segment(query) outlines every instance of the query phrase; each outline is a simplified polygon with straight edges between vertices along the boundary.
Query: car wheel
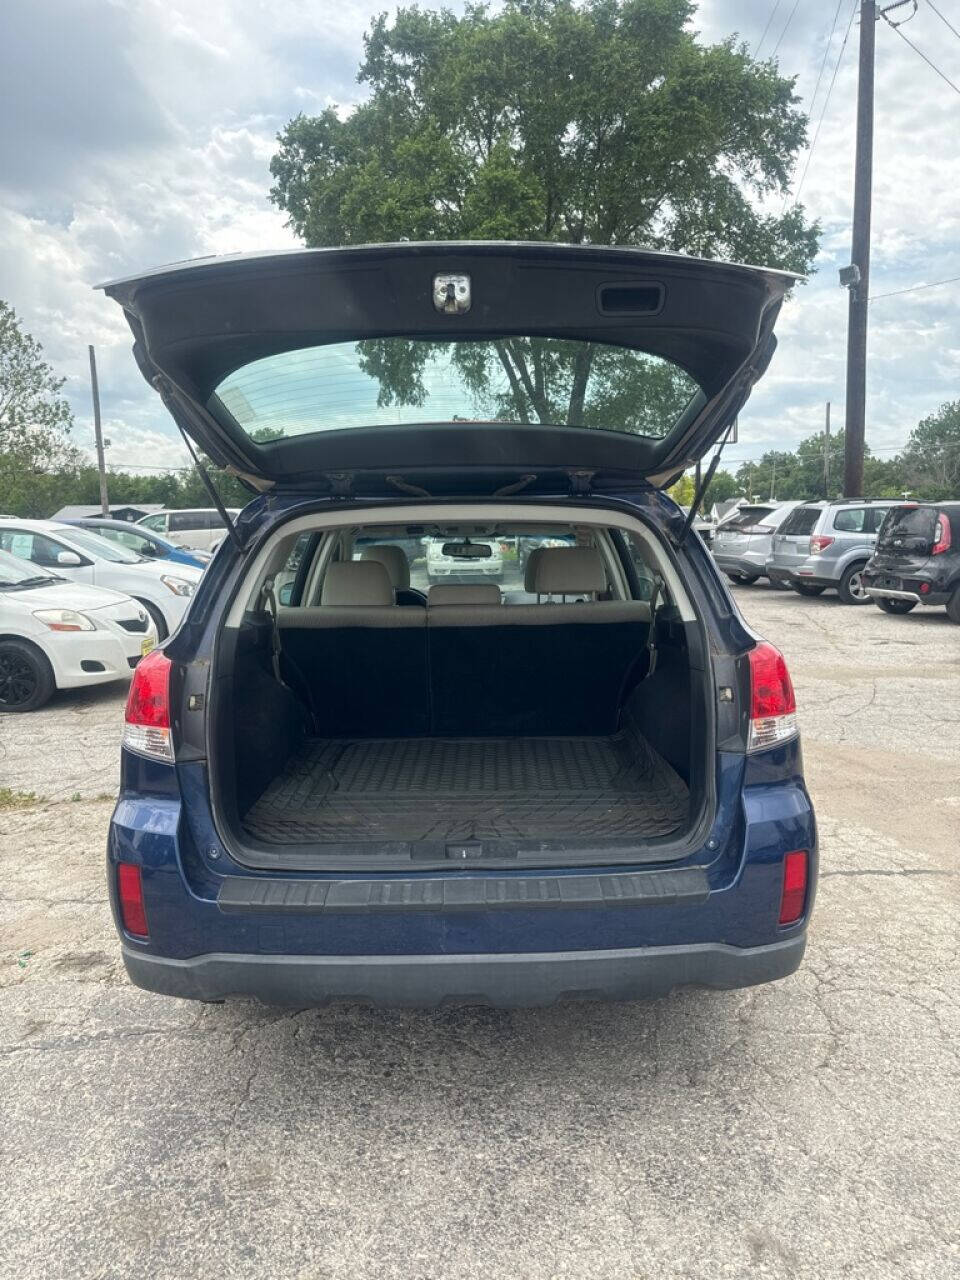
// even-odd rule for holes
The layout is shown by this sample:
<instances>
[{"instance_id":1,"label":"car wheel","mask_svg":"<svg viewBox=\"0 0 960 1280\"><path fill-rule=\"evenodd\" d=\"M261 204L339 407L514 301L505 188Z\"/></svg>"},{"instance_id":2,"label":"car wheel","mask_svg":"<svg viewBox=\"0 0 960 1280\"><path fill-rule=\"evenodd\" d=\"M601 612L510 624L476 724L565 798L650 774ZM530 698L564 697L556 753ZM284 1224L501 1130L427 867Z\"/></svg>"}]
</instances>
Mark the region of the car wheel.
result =
<instances>
[{"instance_id":1,"label":"car wheel","mask_svg":"<svg viewBox=\"0 0 960 1280\"><path fill-rule=\"evenodd\" d=\"M837 591L842 603L849 605L865 605L870 603L872 599L865 589L862 580L863 564L853 564L845 571L838 585Z\"/></svg>"},{"instance_id":2,"label":"car wheel","mask_svg":"<svg viewBox=\"0 0 960 1280\"><path fill-rule=\"evenodd\" d=\"M790 584L780 579L771 578L769 581L770 586L775 590L782 591L790 590Z\"/></svg>"},{"instance_id":3,"label":"car wheel","mask_svg":"<svg viewBox=\"0 0 960 1280\"><path fill-rule=\"evenodd\" d=\"M954 591L946 606L946 612L951 621L960 625L960 585Z\"/></svg>"},{"instance_id":4,"label":"car wheel","mask_svg":"<svg viewBox=\"0 0 960 1280\"><path fill-rule=\"evenodd\" d=\"M821 595L826 587L810 583L797 582L792 584L793 590L802 595L808 597L812 597Z\"/></svg>"},{"instance_id":5,"label":"car wheel","mask_svg":"<svg viewBox=\"0 0 960 1280\"><path fill-rule=\"evenodd\" d=\"M874 603L882 610L887 613L897 615L907 614L916 607L917 601L889 598L875 598Z\"/></svg>"},{"instance_id":6,"label":"car wheel","mask_svg":"<svg viewBox=\"0 0 960 1280\"><path fill-rule=\"evenodd\" d=\"M53 672L49 662L43 653L28 643L14 639L0 643L0 712L28 712L38 709L49 700L56 688Z\"/></svg>"},{"instance_id":7,"label":"car wheel","mask_svg":"<svg viewBox=\"0 0 960 1280\"><path fill-rule=\"evenodd\" d=\"M157 630L158 642L161 642L167 638L169 634L169 629L163 616L158 607L146 600L141 598L137 598L138 602L147 610Z\"/></svg>"}]
</instances>

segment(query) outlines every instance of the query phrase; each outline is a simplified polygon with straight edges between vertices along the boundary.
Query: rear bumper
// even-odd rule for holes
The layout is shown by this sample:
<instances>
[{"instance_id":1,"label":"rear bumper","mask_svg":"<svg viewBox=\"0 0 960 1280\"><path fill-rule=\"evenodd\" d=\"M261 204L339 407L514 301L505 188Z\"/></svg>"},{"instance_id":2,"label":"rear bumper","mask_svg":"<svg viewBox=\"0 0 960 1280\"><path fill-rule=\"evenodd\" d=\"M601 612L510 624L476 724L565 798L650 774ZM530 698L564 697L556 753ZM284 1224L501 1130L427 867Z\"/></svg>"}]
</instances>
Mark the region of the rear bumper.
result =
<instances>
[{"instance_id":1,"label":"rear bumper","mask_svg":"<svg viewBox=\"0 0 960 1280\"><path fill-rule=\"evenodd\" d=\"M796 570L782 568L768 562L765 572L770 581L790 586L799 583L822 587L826 589L835 589L838 584L838 579L831 577L818 576L812 570L804 569Z\"/></svg>"},{"instance_id":2,"label":"rear bumper","mask_svg":"<svg viewBox=\"0 0 960 1280\"><path fill-rule=\"evenodd\" d=\"M945 605L951 596L949 592L930 589L922 594L919 589L921 581L930 587L929 579L900 580L897 587L877 585L878 575L869 575L865 573L863 577L864 588L873 599L888 599L903 600L924 605Z\"/></svg>"},{"instance_id":3,"label":"rear bumper","mask_svg":"<svg viewBox=\"0 0 960 1280\"><path fill-rule=\"evenodd\" d=\"M123 957L130 979L139 987L162 994L202 1000L220 1000L229 996L252 997L271 1005L320 1005L333 1000L362 1000L384 1005L488 1004L497 1007L546 1006L562 999L628 1000L665 995L680 985L730 989L760 984L788 976L800 966L806 945L805 930L789 939L751 949L708 943L609 950L498 954L354 956L207 954L184 959L165 958L123 945Z\"/></svg>"},{"instance_id":4,"label":"rear bumper","mask_svg":"<svg viewBox=\"0 0 960 1280\"><path fill-rule=\"evenodd\" d=\"M717 566L725 572L740 573L765 576L766 572L766 557L761 553L734 554L714 549L713 554Z\"/></svg>"}]
</instances>

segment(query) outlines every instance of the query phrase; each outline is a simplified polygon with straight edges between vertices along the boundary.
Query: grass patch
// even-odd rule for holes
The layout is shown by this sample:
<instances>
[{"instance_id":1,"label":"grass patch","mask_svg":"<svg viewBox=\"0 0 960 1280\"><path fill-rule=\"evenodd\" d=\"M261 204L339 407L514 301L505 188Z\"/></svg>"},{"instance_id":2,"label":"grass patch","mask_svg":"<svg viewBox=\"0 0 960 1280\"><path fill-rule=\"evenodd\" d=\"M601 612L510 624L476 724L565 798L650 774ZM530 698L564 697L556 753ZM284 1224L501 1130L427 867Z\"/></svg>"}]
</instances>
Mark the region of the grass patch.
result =
<instances>
[{"instance_id":1,"label":"grass patch","mask_svg":"<svg viewBox=\"0 0 960 1280\"><path fill-rule=\"evenodd\" d=\"M31 807L42 802L43 798L35 793L16 790L8 787L0 787L0 810L18 809Z\"/></svg>"}]
</instances>

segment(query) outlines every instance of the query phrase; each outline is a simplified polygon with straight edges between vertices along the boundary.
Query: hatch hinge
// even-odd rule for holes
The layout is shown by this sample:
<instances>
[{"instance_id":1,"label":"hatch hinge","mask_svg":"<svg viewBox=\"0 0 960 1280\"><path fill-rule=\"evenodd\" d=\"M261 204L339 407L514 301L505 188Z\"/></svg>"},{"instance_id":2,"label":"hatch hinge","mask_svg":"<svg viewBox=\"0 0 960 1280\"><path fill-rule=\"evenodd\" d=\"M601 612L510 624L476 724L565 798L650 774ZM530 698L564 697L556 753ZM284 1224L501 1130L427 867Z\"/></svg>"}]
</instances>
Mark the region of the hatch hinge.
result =
<instances>
[{"instance_id":1,"label":"hatch hinge","mask_svg":"<svg viewBox=\"0 0 960 1280\"><path fill-rule=\"evenodd\" d=\"M331 486L332 496L343 498L353 498L354 473L347 471L341 472L329 472L323 473Z\"/></svg>"},{"instance_id":2,"label":"hatch hinge","mask_svg":"<svg viewBox=\"0 0 960 1280\"><path fill-rule=\"evenodd\" d=\"M571 488L571 495L576 496L585 496L590 494L592 490L592 483L595 473L594 471L586 470L576 470L568 472Z\"/></svg>"}]
</instances>

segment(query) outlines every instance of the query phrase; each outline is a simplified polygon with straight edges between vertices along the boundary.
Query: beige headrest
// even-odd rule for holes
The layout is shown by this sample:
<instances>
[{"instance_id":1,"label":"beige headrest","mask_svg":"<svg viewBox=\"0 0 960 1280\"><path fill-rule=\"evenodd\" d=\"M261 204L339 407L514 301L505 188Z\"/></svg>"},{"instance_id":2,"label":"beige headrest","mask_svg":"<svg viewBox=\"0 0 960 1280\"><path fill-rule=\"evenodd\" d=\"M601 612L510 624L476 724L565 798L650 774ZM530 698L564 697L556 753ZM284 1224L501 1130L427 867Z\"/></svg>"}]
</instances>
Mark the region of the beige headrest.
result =
<instances>
[{"instance_id":1,"label":"beige headrest","mask_svg":"<svg viewBox=\"0 0 960 1280\"><path fill-rule=\"evenodd\" d=\"M535 590L538 594L555 595L576 595L602 593L606 588L606 576L603 561L598 550L591 547L571 547L553 548L541 548L536 566L535 579Z\"/></svg>"},{"instance_id":2,"label":"beige headrest","mask_svg":"<svg viewBox=\"0 0 960 1280\"><path fill-rule=\"evenodd\" d=\"M387 570L391 583L396 590L404 590L410 587L410 572L407 557L401 547L388 544L377 544L362 548L361 560L365 561L369 560L381 562Z\"/></svg>"},{"instance_id":3,"label":"beige headrest","mask_svg":"<svg viewBox=\"0 0 960 1280\"><path fill-rule=\"evenodd\" d=\"M386 567L377 560L335 562L329 565L324 578L321 597L321 607L360 606L389 606L395 603L394 591Z\"/></svg>"},{"instance_id":4,"label":"beige headrest","mask_svg":"<svg viewBox=\"0 0 960 1280\"><path fill-rule=\"evenodd\" d=\"M443 583L432 585L428 591L428 607L462 605L499 605L502 600L500 587L496 583L468 584L458 584Z\"/></svg>"},{"instance_id":5,"label":"beige headrest","mask_svg":"<svg viewBox=\"0 0 960 1280\"><path fill-rule=\"evenodd\" d=\"M544 548L539 547L532 550L528 555L524 572L524 590L529 593L534 593L536 590L536 567L540 557Z\"/></svg>"}]
</instances>

